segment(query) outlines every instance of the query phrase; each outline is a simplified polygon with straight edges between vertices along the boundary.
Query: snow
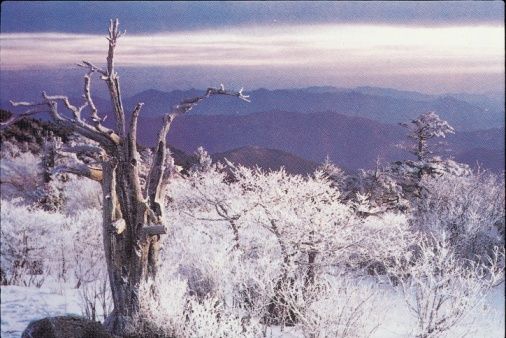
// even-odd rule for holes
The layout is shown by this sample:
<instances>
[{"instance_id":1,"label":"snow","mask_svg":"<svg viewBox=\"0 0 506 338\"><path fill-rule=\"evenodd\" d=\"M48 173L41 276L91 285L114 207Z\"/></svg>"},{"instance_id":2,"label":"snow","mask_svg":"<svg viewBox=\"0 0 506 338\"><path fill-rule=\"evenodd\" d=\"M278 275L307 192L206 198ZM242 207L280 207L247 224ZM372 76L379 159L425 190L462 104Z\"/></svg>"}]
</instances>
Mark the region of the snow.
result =
<instances>
[{"instance_id":1,"label":"snow","mask_svg":"<svg viewBox=\"0 0 506 338\"><path fill-rule=\"evenodd\" d=\"M79 297L76 289L68 288L58 292L50 288L42 288L11 286L2 286L0 290L1 294L1 338L15 338L20 337L22 332L30 322L44 317L71 314L81 315L81 309L79 305ZM467 323L454 332L456 337L460 331L465 331L472 325L469 337L478 338L504 338L505 326L504 312L505 292L504 283L495 288L487 297L487 303L494 311L493 315L480 318L473 323ZM392 293L388 295L389 299L384 305L384 309L380 309L385 315L384 320L371 338L392 338L411 337L410 330L414 321L399 295ZM285 328L282 332L278 326L266 331L266 337L279 338L302 338L303 336L293 328Z\"/></svg>"},{"instance_id":2,"label":"snow","mask_svg":"<svg viewBox=\"0 0 506 338\"><path fill-rule=\"evenodd\" d=\"M81 315L81 309L79 303L79 297L76 289L64 289L59 293L51 288L43 288L12 286L3 286L0 288L1 296L1 338L11 338L20 337L23 331L31 321L50 316L55 316L69 314Z\"/></svg>"},{"instance_id":3,"label":"snow","mask_svg":"<svg viewBox=\"0 0 506 338\"><path fill-rule=\"evenodd\" d=\"M462 324L448 335L448 337L461 337L464 332L468 331L468 337L477 338L500 338L504 337L505 323L504 315L505 307L505 291L503 283L492 290L486 298L486 304L492 308L491 313L479 316L472 322L464 320ZM393 293L391 295L392 298L398 297L398 301L393 301L391 306L385 307L385 318L378 330L372 335L372 338L390 338L413 337L410 330L416 323L414 319L400 296ZM474 311L479 311L479 308Z\"/></svg>"}]
</instances>

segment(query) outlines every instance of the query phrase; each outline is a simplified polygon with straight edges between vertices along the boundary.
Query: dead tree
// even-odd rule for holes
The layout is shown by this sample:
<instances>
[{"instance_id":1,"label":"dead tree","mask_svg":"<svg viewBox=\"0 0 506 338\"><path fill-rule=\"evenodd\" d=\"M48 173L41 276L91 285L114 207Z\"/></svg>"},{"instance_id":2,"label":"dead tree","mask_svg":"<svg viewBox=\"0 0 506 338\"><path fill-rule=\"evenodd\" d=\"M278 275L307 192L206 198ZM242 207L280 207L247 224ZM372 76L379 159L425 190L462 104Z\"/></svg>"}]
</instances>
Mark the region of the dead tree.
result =
<instances>
[{"instance_id":1,"label":"dead tree","mask_svg":"<svg viewBox=\"0 0 506 338\"><path fill-rule=\"evenodd\" d=\"M98 146L73 147L67 151L94 153L97 163L94 167L85 164L60 166L57 170L86 177L101 183L103 195L103 233L104 247L114 304L114 310L105 323L110 331L120 335L128 332L131 320L139 310L139 288L141 281L155 277L159 258L159 246L160 236L166 232L163 222L162 204L163 192L168 180L166 169L167 148L166 136L175 118L186 113L203 100L214 95L230 95L249 102L248 96L242 94L242 90L235 92L225 90L222 84L219 88L208 88L204 95L185 100L174 106L164 115L162 126L159 132L148 177L142 187L139 175L139 155L137 149L137 122L143 103L138 102L132 111L128 126L126 115L121 96L119 76L115 70L114 57L118 39L124 34L118 30L119 23L117 19L111 21L109 26L107 64L105 69L84 60L81 65L88 71L84 77L84 103L79 107L72 105L67 96L42 94L42 101L38 103L24 102L11 102L13 106L27 107L26 111L2 123L1 128L6 127L21 118L41 112L49 112L55 122L59 125L67 128L89 140L94 141ZM93 100L91 90L92 75L97 74L106 82L115 115L115 127L111 129L103 125L104 118L98 112ZM72 113L71 117L61 113L57 107L60 102ZM86 106L89 116L90 123L81 116Z\"/></svg>"}]
</instances>

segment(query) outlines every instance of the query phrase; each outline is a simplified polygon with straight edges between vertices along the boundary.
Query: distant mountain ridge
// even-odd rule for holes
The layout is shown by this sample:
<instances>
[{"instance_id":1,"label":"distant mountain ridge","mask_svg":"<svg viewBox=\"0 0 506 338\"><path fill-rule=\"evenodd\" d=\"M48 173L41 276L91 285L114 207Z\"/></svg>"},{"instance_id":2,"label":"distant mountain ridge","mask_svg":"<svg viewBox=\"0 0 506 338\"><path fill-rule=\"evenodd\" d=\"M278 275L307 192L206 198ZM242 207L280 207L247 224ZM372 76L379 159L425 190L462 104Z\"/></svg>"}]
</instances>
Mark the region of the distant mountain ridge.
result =
<instances>
[{"instance_id":1,"label":"distant mountain ridge","mask_svg":"<svg viewBox=\"0 0 506 338\"><path fill-rule=\"evenodd\" d=\"M251 96L252 103L246 103L231 97L211 97L192 110L191 114L200 115L243 115L274 110L304 113L330 111L352 116L368 118L384 123L398 123L412 119L427 111L434 111L457 129L462 131L504 127L504 96L460 93L439 95L433 95L387 88L365 86L353 88L341 88L329 86L314 86L305 88L268 90L263 88L246 92ZM146 117L160 116L169 111L172 106L187 98L201 95L206 91L197 89L165 91L150 89L123 99L125 110L130 111L139 101L144 103L142 115ZM100 111L112 117L109 100L95 96L95 102ZM0 107L16 112L20 109L13 109L8 102L2 101ZM78 98L72 101L78 104L84 99Z\"/></svg>"},{"instance_id":2,"label":"distant mountain ridge","mask_svg":"<svg viewBox=\"0 0 506 338\"><path fill-rule=\"evenodd\" d=\"M504 123L504 106L492 99L488 99L484 96L458 94L459 98L449 95L438 96L406 91L373 87L359 87L352 89L329 87L310 87L301 89L285 89L277 90L259 89L248 92L251 97L252 102L247 104L232 97L211 97L192 110L191 114L200 115L245 115L253 113L276 110L303 113L312 113L326 111L338 112L345 115L368 118L385 123L399 123L415 118L420 114L429 111L434 111L459 130L475 130L502 127ZM203 90L192 89L184 91L179 90L168 92L156 90L148 90L125 99L125 107L133 107L138 102L144 102L143 115L152 117L161 115L183 99L204 94ZM465 97L469 98L470 102L461 99Z\"/></svg>"},{"instance_id":3,"label":"distant mountain ridge","mask_svg":"<svg viewBox=\"0 0 506 338\"><path fill-rule=\"evenodd\" d=\"M504 170L504 105L501 112L494 110L504 97L496 93L491 96L461 93L438 96L394 89L373 87L359 87L352 89L325 86L296 89L286 89L276 90L260 89L248 92L253 102L247 103L228 96L211 97L186 115L177 119L169 133L169 143L191 154L201 144L211 153L222 153L249 146L254 146L287 152L308 161L319 163L328 155L337 163L351 170L372 167L378 158L387 161L410 157L396 146L405 140L406 131L396 124L410 120L425 111L435 111L458 131L446 139L451 150L450 155L469 164L481 163L495 170ZM140 143L152 146L161 122L161 116L170 110L171 106L185 98L202 95L204 91L195 89L166 92L151 89L123 99L127 115L137 102L145 102L139 121ZM95 102L103 116L108 115L105 125L114 126L114 118L109 100L96 97ZM243 153L255 154L251 149L242 149ZM81 102L83 98L71 98L73 102Z\"/></svg>"},{"instance_id":4,"label":"distant mountain ridge","mask_svg":"<svg viewBox=\"0 0 506 338\"><path fill-rule=\"evenodd\" d=\"M320 164L328 154L331 160L343 167L352 170L363 168L372 168L379 157L383 161L390 161L411 158L410 154L397 146L406 140L406 130L398 125L384 124L368 119L329 112L306 114L276 111L244 115L229 116L225 115L187 115L174 120L168 139L169 144L186 152L190 153L200 146L204 146L210 153L221 153L248 146L255 146L271 149L277 149ZM494 170L504 168L503 154L504 150L504 128L468 132L458 132L454 135L449 135L446 140L451 151L447 156L455 156L474 148L488 149L499 155L489 164ZM160 118L152 119L139 119L139 142L151 145L154 141L155 135L152 131L160 126ZM486 162L481 156L487 153L482 151L469 154L463 157L467 163Z\"/></svg>"}]
</instances>

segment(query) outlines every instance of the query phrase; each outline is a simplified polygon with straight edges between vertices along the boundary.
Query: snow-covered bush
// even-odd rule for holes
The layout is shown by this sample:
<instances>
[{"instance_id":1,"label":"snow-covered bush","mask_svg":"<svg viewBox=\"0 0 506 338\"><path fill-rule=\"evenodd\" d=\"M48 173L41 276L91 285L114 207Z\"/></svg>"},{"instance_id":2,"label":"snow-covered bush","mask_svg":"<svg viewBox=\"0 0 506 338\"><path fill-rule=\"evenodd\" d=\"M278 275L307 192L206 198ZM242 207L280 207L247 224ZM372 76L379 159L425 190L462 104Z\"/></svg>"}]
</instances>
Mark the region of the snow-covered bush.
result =
<instances>
[{"instance_id":1,"label":"snow-covered bush","mask_svg":"<svg viewBox=\"0 0 506 338\"><path fill-rule=\"evenodd\" d=\"M60 144L61 140L49 140L41 147L39 153L35 152L23 151L18 144L7 141L2 146L0 168L1 175L0 179L1 185L1 192L4 199L21 198L24 204L38 207L48 211L56 211L61 209L65 202L65 198L63 194L65 182L69 178L65 176L58 177L52 174L56 162L56 155L55 144Z\"/></svg>"},{"instance_id":2,"label":"snow-covered bush","mask_svg":"<svg viewBox=\"0 0 506 338\"><path fill-rule=\"evenodd\" d=\"M191 166L190 170L190 174L196 173L199 172L205 172L209 171L213 169L213 165L212 160L210 156L206 150L201 146L199 147L198 147L194 154L194 156L196 159L196 163Z\"/></svg>"},{"instance_id":3,"label":"snow-covered bush","mask_svg":"<svg viewBox=\"0 0 506 338\"><path fill-rule=\"evenodd\" d=\"M50 212L34 207L28 208L24 205L15 201L1 200L1 268L7 284L40 286L47 280L79 288L83 303L84 313L94 319L101 315L106 315L111 309L110 295L102 241L102 228L100 220L100 210L96 209L79 210L73 215L67 216L58 212Z\"/></svg>"},{"instance_id":4,"label":"snow-covered bush","mask_svg":"<svg viewBox=\"0 0 506 338\"><path fill-rule=\"evenodd\" d=\"M345 188L345 183L348 178L343 169L342 169L336 165L331 161L329 156L327 155L324 161L317 169L318 173L319 172L329 180L333 183L330 183L337 188L337 189L343 193Z\"/></svg>"},{"instance_id":5,"label":"snow-covered bush","mask_svg":"<svg viewBox=\"0 0 506 338\"><path fill-rule=\"evenodd\" d=\"M43 184L42 173L40 166L40 156L29 152L23 152L13 143L7 141L2 144L1 151L0 172L1 192L2 198L6 200L21 197L29 203L35 202L39 197L39 187Z\"/></svg>"},{"instance_id":6,"label":"snow-covered bush","mask_svg":"<svg viewBox=\"0 0 506 338\"><path fill-rule=\"evenodd\" d=\"M82 209L86 210L95 209L100 210L102 206L102 195L101 188L99 183L88 179L81 178L74 176L69 176L65 183L64 188L62 192L62 196L64 203L61 210L67 215L73 215L77 213Z\"/></svg>"},{"instance_id":7,"label":"snow-covered bush","mask_svg":"<svg viewBox=\"0 0 506 338\"><path fill-rule=\"evenodd\" d=\"M55 240L60 236L60 230L67 221L62 214L48 212L38 209L29 209L25 206L15 201L1 200L1 215L2 225L0 230L1 238L1 267L9 284L24 285L40 285L42 280L55 269L55 263L60 254L58 245L54 245Z\"/></svg>"},{"instance_id":8,"label":"snow-covered bush","mask_svg":"<svg viewBox=\"0 0 506 338\"><path fill-rule=\"evenodd\" d=\"M416 318L418 326L414 333L418 337L422 338L454 336L451 331L465 320L471 320L480 304L483 304L484 297L489 290L503 279L504 267L504 249L495 248L492 256L487 258L487 264L472 261L460 258L455 254L453 247L445 237L438 238L421 234L414 252L408 250L395 258L394 264L387 265L390 274L397 276L399 285L409 309Z\"/></svg>"},{"instance_id":9,"label":"snow-covered bush","mask_svg":"<svg viewBox=\"0 0 506 338\"><path fill-rule=\"evenodd\" d=\"M296 327L303 333L304 337L312 338L329 337L368 337L377 329L381 322L381 311L378 306L384 301L381 289L371 281L363 280L342 276L331 277L308 286L298 281L282 288L285 302L283 305L290 311L294 313L298 319Z\"/></svg>"},{"instance_id":10,"label":"snow-covered bush","mask_svg":"<svg viewBox=\"0 0 506 338\"><path fill-rule=\"evenodd\" d=\"M72 274L69 278L79 290L84 315L88 318L94 320L105 320L106 316L112 311L112 298L108 280L108 276L103 249L101 214L100 209L79 209L75 214L68 216L70 225L66 229L66 236L62 242L68 251L67 257L68 263L68 274ZM62 257L64 262L66 257Z\"/></svg>"},{"instance_id":11,"label":"snow-covered bush","mask_svg":"<svg viewBox=\"0 0 506 338\"><path fill-rule=\"evenodd\" d=\"M481 173L472 175L458 176L448 174L435 177L426 176L421 179L420 184L422 193L415 206L411 223L415 229L440 238L444 232L448 237L448 241L459 256L474 259L476 254L481 256L490 254L494 246L504 246L505 193L503 179L491 174Z\"/></svg>"},{"instance_id":12,"label":"snow-covered bush","mask_svg":"<svg viewBox=\"0 0 506 338\"><path fill-rule=\"evenodd\" d=\"M450 159L443 159L437 156L427 160L423 160L411 161L413 160L397 161L389 164L384 170L387 175L392 178L401 189L403 198L409 201L419 198L422 190L420 186L420 180L424 177L438 177L442 175L450 175L458 177L463 177L472 175L472 171L468 165L456 162Z\"/></svg>"},{"instance_id":13,"label":"snow-covered bush","mask_svg":"<svg viewBox=\"0 0 506 338\"><path fill-rule=\"evenodd\" d=\"M190 177L174 179L168 192L172 201L168 206L171 232L164 248L164 260L178 262L180 275L187 281L190 294L204 300L210 297L218 300L225 308L233 307L241 310L242 316L262 319L263 323L293 324L296 320L293 310L286 311L286 302L283 290L296 284L308 288L320 281L323 276L341 271L354 274L363 274L368 265L377 264L390 256L392 250L404 250L409 244L408 224L405 217L399 214L389 213L373 216L358 216L358 210L367 211L370 207L366 199L359 205L343 201L339 191L326 174L320 171L309 177L289 175L284 171L264 172L240 166L229 168L228 174L215 168L204 172L193 172Z\"/></svg>"},{"instance_id":14,"label":"snow-covered bush","mask_svg":"<svg viewBox=\"0 0 506 338\"><path fill-rule=\"evenodd\" d=\"M182 337L210 337L214 338L231 337L258 337L260 332L258 323L254 320L242 318L233 312L223 306L220 300L212 298L202 300L192 299L187 303L187 307L185 313L187 320L184 324L183 334Z\"/></svg>"},{"instance_id":15,"label":"snow-covered bush","mask_svg":"<svg viewBox=\"0 0 506 338\"><path fill-rule=\"evenodd\" d=\"M378 167L373 170L360 170L357 174L350 176L346 179L344 188L346 192L347 199L351 201L360 203L363 196L366 196L369 203L368 210L364 210L361 215L378 214L394 211L400 212L404 212L409 209L410 205L403 193L403 189L393 177L383 168Z\"/></svg>"},{"instance_id":16,"label":"snow-covered bush","mask_svg":"<svg viewBox=\"0 0 506 338\"><path fill-rule=\"evenodd\" d=\"M132 329L134 337L178 337L182 338L203 337L259 337L259 325L257 321L241 317L239 312L232 306L227 307L220 299L212 296L198 297L189 294L186 283L177 276L177 270L171 269L171 266L166 266L161 272L158 281L144 281L141 290L141 307L136 324ZM153 292L157 293L155 298L146 295Z\"/></svg>"},{"instance_id":17,"label":"snow-covered bush","mask_svg":"<svg viewBox=\"0 0 506 338\"><path fill-rule=\"evenodd\" d=\"M182 333L185 318L184 314L188 296L187 293L187 286L185 281L177 277L172 265L167 264L163 264L156 280L143 281L140 290L140 307L138 317L131 330L133 336L140 337L180 337ZM157 297L151 297L152 292L156 292Z\"/></svg>"}]
</instances>

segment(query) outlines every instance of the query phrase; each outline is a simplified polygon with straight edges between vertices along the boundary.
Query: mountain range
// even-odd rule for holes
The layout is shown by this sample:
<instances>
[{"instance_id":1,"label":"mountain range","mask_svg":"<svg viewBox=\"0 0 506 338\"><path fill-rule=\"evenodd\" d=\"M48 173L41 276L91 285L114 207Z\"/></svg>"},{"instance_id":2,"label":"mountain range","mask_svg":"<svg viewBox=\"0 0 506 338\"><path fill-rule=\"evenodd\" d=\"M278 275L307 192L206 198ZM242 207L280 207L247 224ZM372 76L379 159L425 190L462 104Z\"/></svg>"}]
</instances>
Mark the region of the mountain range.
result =
<instances>
[{"instance_id":1,"label":"mountain range","mask_svg":"<svg viewBox=\"0 0 506 338\"><path fill-rule=\"evenodd\" d=\"M332 112L306 114L278 111L235 116L219 115L189 115L180 117L173 122L168 138L170 144L186 152L192 152L201 145L211 153L223 153L233 149L251 146L281 150L310 161L321 163L328 154L332 161L347 169L372 168L378 158L383 161L391 161L401 159L410 159L411 155L398 146L407 140L405 129L397 125L379 123L369 119L348 116ZM443 155L458 158L469 164L486 163L490 169L500 170L504 169L504 127L479 131L459 132L446 138L447 145L442 148L449 150ZM153 144L155 136L154 130L158 129L161 122L160 118L152 119L139 120L140 128L139 142L146 144ZM495 154L492 159L487 156L491 154Z\"/></svg>"},{"instance_id":2,"label":"mountain range","mask_svg":"<svg viewBox=\"0 0 506 338\"><path fill-rule=\"evenodd\" d=\"M331 87L310 87L302 89L291 89L275 90L259 89L247 93L251 98L251 103L246 103L233 97L212 97L202 103L191 112L195 115L241 115L276 110L303 113L328 112L337 112L345 115L368 118L385 123L396 123L408 121L427 111L434 111L458 130L474 130L500 127L504 126L504 103L500 98L488 97L484 95L461 94L429 95L420 93L373 87L358 87L354 89L347 89ZM140 93L126 99L125 106L134 107L137 102L145 102L143 113L147 116L156 116L167 112L172 105L176 104L185 98L201 95L205 91L193 89L182 91L178 90L166 92L151 89Z\"/></svg>"},{"instance_id":3,"label":"mountain range","mask_svg":"<svg viewBox=\"0 0 506 338\"><path fill-rule=\"evenodd\" d=\"M227 159L248 165L259 164L265 169L278 167L282 164L298 173L305 172L319 163L328 155L334 162L347 169L372 168L378 159L386 161L410 158L409 154L397 146L406 140L406 131L397 124L407 121L426 111L434 111L450 122L457 132L446 139L449 152L445 154L472 165L477 163L496 171L504 170L504 95L497 94L485 95L458 93L439 96L400 90L374 87L340 88L327 86L296 89L274 90L260 89L249 92L252 102L246 103L231 97L211 97L186 115L175 120L168 138L171 145L191 154L201 144L217 159ZM204 91L195 89L166 92L151 89L123 99L127 111L138 102L145 102L139 121L139 141L144 145L152 145L161 122L161 117L173 105L186 98L202 95ZM109 101L96 96L95 103L103 115L109 115L106 124L112 125L114 120ZM74 103L83 99L71 98ZM5 102L0 102L1 107L6 107Z\"/></svg>"}]
</instances>

